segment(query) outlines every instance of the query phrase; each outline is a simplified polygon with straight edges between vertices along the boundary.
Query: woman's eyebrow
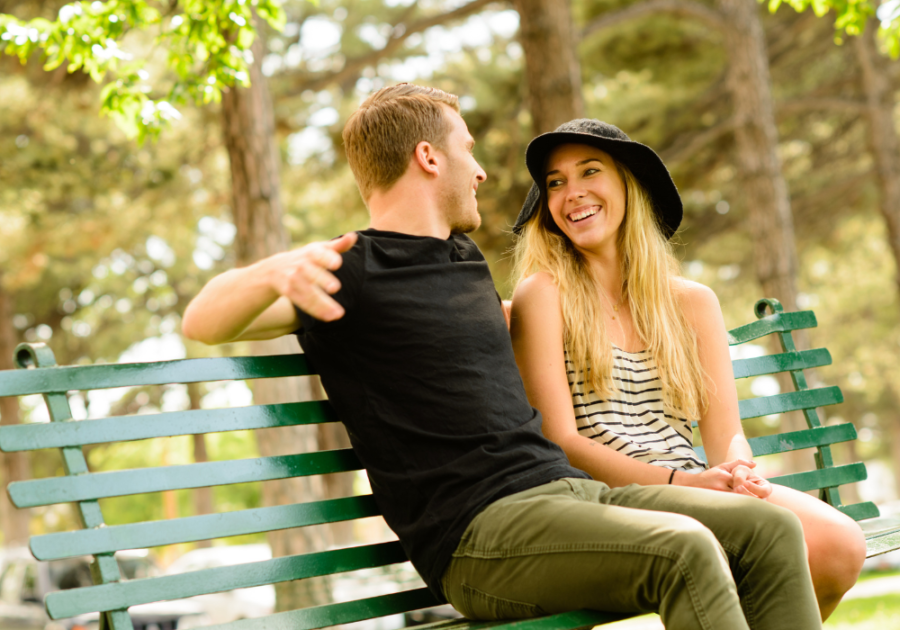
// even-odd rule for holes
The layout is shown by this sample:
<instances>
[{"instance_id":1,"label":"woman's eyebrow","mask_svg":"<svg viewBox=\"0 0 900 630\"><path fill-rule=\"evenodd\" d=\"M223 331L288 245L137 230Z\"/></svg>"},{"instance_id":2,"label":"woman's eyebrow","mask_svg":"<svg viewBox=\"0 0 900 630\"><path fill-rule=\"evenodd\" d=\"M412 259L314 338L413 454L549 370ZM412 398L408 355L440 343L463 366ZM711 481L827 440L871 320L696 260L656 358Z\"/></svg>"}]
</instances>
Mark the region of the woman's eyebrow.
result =
<instances>
[{"instance_id":1,"label":"woman's eyebrow","mask_svg":"<svg viewBox=\"0 0 900 630\"><path fill-rule=\"evenodd\" d=\"M598 158L587 158L576 163L575 167L578 167L591 162L598 162L602 164L602 161ZM559 173L560 171L556 169L548 172L545 176L546 177Z\"/></svg>"}]
</instances>

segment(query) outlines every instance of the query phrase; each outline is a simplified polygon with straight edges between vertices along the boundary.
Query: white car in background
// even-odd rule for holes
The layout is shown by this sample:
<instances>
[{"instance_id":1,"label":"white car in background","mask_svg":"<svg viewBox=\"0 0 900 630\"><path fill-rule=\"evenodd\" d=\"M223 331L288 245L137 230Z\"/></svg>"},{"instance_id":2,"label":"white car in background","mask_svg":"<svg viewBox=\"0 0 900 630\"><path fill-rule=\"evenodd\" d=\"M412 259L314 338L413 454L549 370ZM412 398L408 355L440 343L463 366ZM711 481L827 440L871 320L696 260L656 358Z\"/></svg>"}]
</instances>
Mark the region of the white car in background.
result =
<instances>
[{"instance_id":1,"label":"white car in background","mask_svg":"<svg viewBox=\"0 0 900 630\"><path fill-rule=\"evenodd\" d=\"M340 602L367 598L425 586L409 562L403 564L361 570L332 576L331 585L334 601ZM265 616L273 612L275 607L275 588L271 585L197 596L183 601L195 602L202 608L215 625L241 619ZM188 552L173 562L164 572L168 575L267 560L272 558L272 552L267 544L220 546L197 549ZM341 625L346 630L397 630L405 626L460 617L449 605L405 615L401 614Z\"/></svg>"},{"instance_id":2,"label":"white car in background","mask_svg":"<svg viewBox=\"0 0 900 630\"><path fill-rule=\"evenodd\" d=\"M273 612L275 605L275 588L271 585L196 596L184 601L193 601L200 605L211 619L213 624L227 623L235 620L265 616ZM267 560L272 558L271 548L266 544L251 544L249 545L219 546L195 549L184 554L169 565L165 571L166 576L214 568Z\"/></svg>"}]
</instances>

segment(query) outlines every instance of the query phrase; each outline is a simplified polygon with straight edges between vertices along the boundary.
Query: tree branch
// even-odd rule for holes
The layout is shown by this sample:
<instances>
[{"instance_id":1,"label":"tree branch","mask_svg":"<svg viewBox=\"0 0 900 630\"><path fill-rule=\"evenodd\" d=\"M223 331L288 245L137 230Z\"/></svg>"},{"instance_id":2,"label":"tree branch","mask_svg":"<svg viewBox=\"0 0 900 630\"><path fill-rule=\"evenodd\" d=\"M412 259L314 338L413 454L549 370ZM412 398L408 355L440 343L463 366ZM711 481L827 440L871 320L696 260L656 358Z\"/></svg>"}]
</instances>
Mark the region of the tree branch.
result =
<instances>
[{"instance_id":1,"label":"tree branch","mask_svg":"<svg viewBox=\"0 0 900 630\"><path fill-rule=\"evenodd\" d=\"M730 30L730 27L724 18L716 11L698 2L691 0L646 0L621 10L610 12L600 16L588 24L582 31L582 40L600 30L606 29L629 20L660 13L667 13L681 17L686 17L698 20L715 29L724 33Z\"/></svg>"},{"instance_id":2,"label":"tree branch","mask_svg":"<svg viewBox=\"0 0 900 630\"><path fill-rule=\"evenodd\" d=\"M862 114L866 109L866 105L862 102L848 99L832 98L815 98L805 97L801 98L792 99L776 103L776 115L782 116L811 111L841 111L849 113Z\"/></svg>"},{"instance_id":3,"label":"tree branch","mask_svg":"<svg viewBox=\"0 0 900 630\"><path fill-rule=\"evenodd\" d=\"M471 2L451 11L418 20L407 25L401 23L396 25L391 36L383 47L360 56L348 59L340 70L316 73L304 73L296 78L285 92L288 96L298 94L307 90L319 90L336 83L342 83L367 67L376 64L382 59L393 55L411 35L422 32L432 27L469 16L479 11L497 0L472 0Z\"/></svg>"},{"instance_id":4,"label":"tree branch","mask_svg":"<svg viewBox=\"0 0 900 630\"><path fill-rule=\"evenodd\" d=\"M738 120L732 117L699 133L692 134L684 141L675 143L668 149L661 151L661 157L665 163L676 164L690 159L698 152L708 145L714 142L731 131L738 126Z\"/></svg>"}]
</instances>

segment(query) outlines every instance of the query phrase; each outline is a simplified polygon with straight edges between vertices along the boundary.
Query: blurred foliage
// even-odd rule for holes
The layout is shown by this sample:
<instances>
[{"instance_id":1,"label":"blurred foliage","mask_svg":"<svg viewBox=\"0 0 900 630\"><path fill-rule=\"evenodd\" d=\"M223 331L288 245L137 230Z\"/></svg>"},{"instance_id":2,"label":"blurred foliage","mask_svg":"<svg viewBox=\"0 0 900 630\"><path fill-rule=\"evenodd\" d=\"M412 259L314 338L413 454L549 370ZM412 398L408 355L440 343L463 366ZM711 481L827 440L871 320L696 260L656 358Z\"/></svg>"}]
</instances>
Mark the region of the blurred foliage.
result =
<instances>
[{"instance_id":1,"label":"blurred foliage","mask_svg":"<svg viewBox=\"0 0 900 630\"><path fill-rule=\"evenodd\" d=\"M220 101L222 87L248 83L247 63L255 36L254 13L275 29L282 28L285 18L280 3L269 0L184 0L180 2L149 2L145 0L111 0L106 2L75 2L62 6L53 20L44 16L22 20L8 14L0 14L0 44L6 53L17 57L24 63L39 52L45 59L44 70L53 70L65 64L68 72L83 71L100 84L108 74L114 76L101 92L102 112L112 116L129 138L155 136L164 122L181 116L176 107L189 102L206 103ZM175 73L175 80L151 83L147 57L135 55L127 51L149 35L153 35L153 46L146 51L148 57L159 49L167 51L166 65Z\"/></svg>"},{"instance_id":2,"label":"blurred foliage","mask_svg":"<svg viewBox=\"0 0 900 630\"><path fill-rule=\"evenodd\" d=\"M45 340L61 364L169 358L236 352L242 348L204 348L178 340L179 312L210 276L232 266L229 169L216 107L185 107L157 142L138 146L96 109L104 90L81 69L44 71L37 58L22 65L10 56L0 58L0 250L5 286L16 300L16 325L22 340ZM515 13L503 1L487 5L470 17L422 28L468 3L457 0L321 0L317 4L298 0L283 3L284 29L262 29L265 47L263 66L274 101L286 227L297 245L366 226L367 216L340 145L342 124L368 92L399 80L415 80L459 94L464 116L476 141L475 154L489 175L478 194L484 226L472 235L486 254L502 296L510 296L509 264L510 228L530 183L522 158L531 134ZM835 365L817 370L818 380L843 387L846 404L825 411L826 420L854 421L863 436L857 451L863 458L890 461L890 436L900 422L891 387L900 377L897 271L887 247L866 133L858 66L850 46L835 46L833 23L783 7L769 15L762 6L783 166L791 193L801 265L801 302L816 311L820 326L812 332L813 347L829 347ZM747 215L733 162L733 118L724 80L727 61L721 33L689 18L657 13L593 33L579 42L587 113L615 124L662 155L682 193L686 211L677 249L687 276L709 285L718 293L729 328L749 322L759 291L754 278ZM83 418L106 413L146 413L187 408L183 395L158 389L92 397L73 394L73 406ZM188 442L172 439L89 449L88 460L94 469L139 468L159 459L166 448L172 464L192 461ZM161 44L133 29L124 41L162 92L180 80ZM109 500L107 513L122 521L163 517L162 498L148 496ZM208 441L211 459L250 457L257 452L250 434L211 434ZM634 3L623 0L573 0L577 27ZM61 3L5 2L3 11L22 21L57 18ZM258 486L217 488L218 510L259 504ZM247 391L235 384L204 390L204 407L242 400ZM38 453L33 464L39 476L59 474L58 456ZM771 418L746 425L752 435L772 431ZM189 491L176 497L180 513L192 513ZM26 400L27 418L40 421L37 401ZM900 70L893 64L889 80L895 95ZM761 383L741 383L742 398ZM54 528L68 526L63 515Z\"/></svg>"}]
</instances>

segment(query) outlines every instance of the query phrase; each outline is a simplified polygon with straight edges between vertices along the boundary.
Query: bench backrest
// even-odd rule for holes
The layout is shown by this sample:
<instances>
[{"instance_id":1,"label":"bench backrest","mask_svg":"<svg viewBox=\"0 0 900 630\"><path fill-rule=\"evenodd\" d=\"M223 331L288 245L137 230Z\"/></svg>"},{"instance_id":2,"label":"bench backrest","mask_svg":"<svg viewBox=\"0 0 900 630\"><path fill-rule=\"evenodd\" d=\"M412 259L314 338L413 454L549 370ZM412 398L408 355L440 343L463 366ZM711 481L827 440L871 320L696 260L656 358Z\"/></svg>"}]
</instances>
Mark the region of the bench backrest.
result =
<instances>
[{"instance_id":1,"label":"bench backrest","mask_svg":"<svg viewBox=\"0 0 900 630\"><path fill-rule=\"evenodd\" d=\"M0 396L43 394L52 422L0 427L0 449L6 452L61 448L66 476L15 482L7 488L13 504L21 508L73 502L84 529L36 536L29 542L35 558L46 561L91 554L95 586L52 593L46 597L46 609L53 620L101 610L114 630L133 628L127 609L135 605L406 562L400 543L389 542L306 554L176 575L121 582L114 555L117 551L183 543L357 519L379 515L371 495L326 500L159 521L106 526L98 501L110 497L360 470L360 463L350 449L110 472L89 472L82 446L140 439L332 422L337 421L327 402L304 402L225 409L184 411L73 422L66 392L137 386L299 376L309 374L303 355L179 360L154 363L57 367L51 351L41 344L24 344L16 350L20 370L0 373ZM737 379L789 371L798 391L740 401L742 419L802 409L810 429L751 439L755 456L816 447L818 469L772 480L801 490L820 489L824 499L857 519L878 515L873 503L842 506L836 486L866 478L864 464L835 467L829 445L856 439L854 425L821 426L815 407L841 402L842 395L836 386L809 390L802 369L829 365L832 359L826 349L797 352L790 331L817 325L812 312L783 313L775 300L762 300L756 306L758 321L731 331L730 343L737 346L776 333L783 344L784 354L733 361ZM285 612L259 620L242 620L239 627L281 627L306 630L431 607L437 603L427 589L418 588L400 593Z\"/></svg>"}]
</instances>

